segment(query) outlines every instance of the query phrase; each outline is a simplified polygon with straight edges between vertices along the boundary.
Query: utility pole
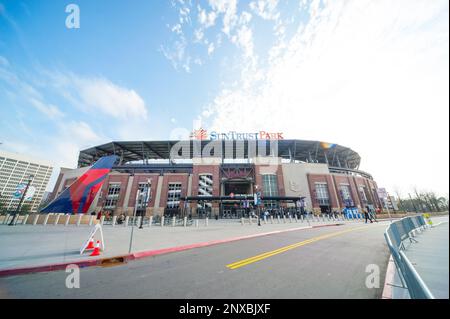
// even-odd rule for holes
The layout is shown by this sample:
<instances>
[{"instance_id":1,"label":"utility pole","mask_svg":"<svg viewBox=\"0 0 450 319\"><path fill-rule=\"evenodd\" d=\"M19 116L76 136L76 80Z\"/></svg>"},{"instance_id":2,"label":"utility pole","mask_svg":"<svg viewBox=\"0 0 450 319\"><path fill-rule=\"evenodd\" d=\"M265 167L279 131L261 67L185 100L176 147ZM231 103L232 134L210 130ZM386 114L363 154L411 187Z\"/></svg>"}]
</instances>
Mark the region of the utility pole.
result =
<instances>
[{"instance_id":1,"label":"utility pole","mask_svg":"<svg viewBox=\"0 0 450 319\"><path fill-rule=\"evenodd\" d=\"M33 175L30 175L25 189L22 195L18 205L15 212L14 211L13 217L10 223L9 222L9 226L14 226L15 218L16 220L17 215L20 211L21 206L24 200L30 185L34 177Z\"/></svg>"}]
</instances>

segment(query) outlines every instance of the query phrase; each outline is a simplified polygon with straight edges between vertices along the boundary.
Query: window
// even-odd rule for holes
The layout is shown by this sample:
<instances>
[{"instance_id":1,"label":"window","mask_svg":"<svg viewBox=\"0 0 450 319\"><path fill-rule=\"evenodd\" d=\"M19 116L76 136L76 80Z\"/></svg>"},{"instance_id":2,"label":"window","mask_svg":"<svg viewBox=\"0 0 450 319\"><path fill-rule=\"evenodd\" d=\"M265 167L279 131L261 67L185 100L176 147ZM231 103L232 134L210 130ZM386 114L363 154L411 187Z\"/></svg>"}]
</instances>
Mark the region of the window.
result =
<instances>
[{"instance_id":1,"label":"window","mask_svg":"<svg viewBox=\"0 0 450 319\"><path fill-rule=\"evenodd\" d=\"M138 209L142 209L148 207L148 203L151 202L151 186L150 182L142 182L138 184L138 190L136 195L138 198L137 203L137 207Z\"/></svg>"},{"instance_id":2,"label":"window","mask_svg":"<svg viewBox=\"0 0 450 319\"><path fill-rule=\"evenodd\" d=\"M278 196L278 189L277 176L275 175L262 175L263 187L263 192L264 196ZM276 201L264 201L264 205L273 208L278 206Z\"/></svg>"},{"instance_id":3,"label":"window","mask_svg":"<svg viewBox=\"0 0 450 319\"><path fill-rule=\"evenodd\" d=\"M350 189L349 185L345 184L341 184L340 187L340 191L342 200L345 206L353 206L353 201L351 196Z\"/></svg>"},{"instance_id":4,"label":"window","mask_svg":"<svg viewBox=\"0 0 450 319\"><path fill-rule=\"evenodd\" d=\"M316 194L316 198L318 202L319 205L329 205L329 198L328 187L326 183L316 183L315 186Z\"/></svg>"},{"instance_id":5,"label":"window","mask_svg":"<svg viewBox=\"0 0 450 319\"><path fill-rule=\"evenodd\" d=\"M201 174L203 175L199 175L199 184L198 195L201 196L212 196L213 194L213 176L210 174ZM204 206L199 202L197 205L198 208L209 208L213 207L211 202L206 202L205 201Z\"/></svg>"},{"instance_id":6,"label":"window","mask_svg":"<svg viewBox=\"0 0 450 319\"><path fill-rule=\"evenodd\" d=\"M167 204L167 208L179 208L181 194L181 190L182 184L180 183L169 183L168 188Z\"/></svg>"},{"instance_id":7,"label":"window","mask_svg":"<svg viewBox=\"0 0 450 319\"><path fill-rule=\"evenodd\" d=\"M365 204L365 206L368 202L365 190L365 187L364 186L360 186L359 189L360 194L363 204Z\"/></svg>"},{"instance_id":8,"label":"window","mask_svg":"<svg viewBox=\"0 0 450 319\"><path fill-rule=\"evenodd\" d=\"M115 208L119 199L120 189L121 186L120 183L110 183L109 186L107 195L105 201L104 208L109 209L107 208L111 209Z\"/></svg>"},{"instance_id":9,"label":"window","mask_svg":"<svg viewBox=\"0 0 450 319\"><path fill-rule=\"evenodd\" d=\"M278 189L277 176L275 175L262 175L263 185L264 196L278 196Z\"/></svg>"},{"instance_id":10,"label":"window","mask_svg":"<svg viewBox=\"0 0 450 319\"><path fill-rule=\"evenodd\" d=\"M213 194L213 176L208 174L204 174L199 176L199 184L198 195L201 196L212 196Z\"/></svg>"}]
</instances>

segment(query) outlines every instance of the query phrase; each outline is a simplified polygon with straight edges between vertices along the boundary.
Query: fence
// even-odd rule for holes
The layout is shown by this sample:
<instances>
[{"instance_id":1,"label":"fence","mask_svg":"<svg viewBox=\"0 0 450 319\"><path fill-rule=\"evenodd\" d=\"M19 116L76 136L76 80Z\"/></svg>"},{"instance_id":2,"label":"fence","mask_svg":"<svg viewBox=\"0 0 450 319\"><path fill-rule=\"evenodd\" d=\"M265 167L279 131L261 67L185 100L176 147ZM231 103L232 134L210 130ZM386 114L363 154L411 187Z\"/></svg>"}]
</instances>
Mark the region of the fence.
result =
<instances>
[{"instance_id":1,"label":"fence","mask_svg":"<svg viewBox=\"0 0 450 319\"><path fill-rule=\"evenodd\" d=\"M143 220L141 216L109 216L107 219L105 215L98 219L96 215L87 215L57 214L51 213L49 214L41 214L17 215L14 221L14 225L42 225L81 226L86 225L91 226L99 223L102 225L115 227L132 226L142 227L163 226L189 226L208 225L210 221L213 223L227 223L231 225L237 223L244 225L258 225L258 216L254 214L236 219L226 219L218 220L206 218L194 218L171 216L143 216ZM313 215L312 213L300 215L287 210L282 214L269 214L260 216L260 222L266 224L296 223L333 222L356 222L363 221L362 217L358 218L349 218L345 215L339 214L325 214ZM0 215L0 225L6 225L10 223L14 215L7 214L5 215Z\"/></svg>"},{"instance_id":2,"label":"fence","mask_svg":"<svg viewBox=\"0 0 450 319\"><path fill-rule=\"evenodd\" d=\"M410 243L417 242L415 238L418 231L423 231L428 227L424 218L422 215L418 216L406 217L392 223L386 230L384 234L386 241L393 258L403 285L407 288L411 298L414 299L434 299L434 297L413 266L403 251L406 249L405 242L409 241Z\"/></svg>"}]
</instances>

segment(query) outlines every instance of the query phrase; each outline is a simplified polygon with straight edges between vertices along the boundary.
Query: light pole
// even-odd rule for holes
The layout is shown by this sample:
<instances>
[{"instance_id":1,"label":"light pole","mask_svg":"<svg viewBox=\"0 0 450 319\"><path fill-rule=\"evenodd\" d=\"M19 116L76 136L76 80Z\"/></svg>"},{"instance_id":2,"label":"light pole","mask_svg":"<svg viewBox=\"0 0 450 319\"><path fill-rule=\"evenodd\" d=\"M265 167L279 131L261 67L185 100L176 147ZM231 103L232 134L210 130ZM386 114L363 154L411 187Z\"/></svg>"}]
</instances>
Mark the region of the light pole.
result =
<instances>
[{"instance_id":1,"label":"light pole","mask_svg":"<svg viewBox=\"0 0 450 319\"><path fill-rule=\"evenodd\" d=\"M9 226L13 226L17 215L19 212L24 199L25 199L26 194L32 181L34 177L34 175L30 175L28 179L28 181L25 189L22 195L16 210L13 215L13 217L10 223L9 222Z\"/></svg>"},{"instance_id":2,"label":"light pole","mask_svg":"<svg viewBox=\"0 0 450 319\"><path fill-rule=\"evenodd\" d=\"M144 204L143 202L144 209L144 213L142 213L141 218L140 225L139 229L143 229L143 221L145 214L146 216L146 211L148 204L148 197L150 190L151 192L151 187L150 180L147 180L147 189L145 195Z\"/></svg>"}]
</instances>

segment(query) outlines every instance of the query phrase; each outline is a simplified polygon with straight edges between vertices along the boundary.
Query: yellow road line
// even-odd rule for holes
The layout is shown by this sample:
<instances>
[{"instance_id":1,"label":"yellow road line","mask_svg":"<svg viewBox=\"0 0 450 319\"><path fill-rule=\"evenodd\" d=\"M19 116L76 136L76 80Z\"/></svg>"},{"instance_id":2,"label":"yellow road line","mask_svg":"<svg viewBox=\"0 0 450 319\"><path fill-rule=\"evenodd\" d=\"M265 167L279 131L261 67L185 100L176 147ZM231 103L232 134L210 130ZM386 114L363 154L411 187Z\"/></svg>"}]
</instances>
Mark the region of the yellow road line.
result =
<instances>
[{"instance_id":1,"label":"yellow road line","mask_svg":"<svg viewBox=\"0 0 450 319\"><path fill-rule=\"evenodd\" d=\"M261 254L248 258L226 265L227 268L232 269L236 269L258 261L265 259L278 254L282 253L295 248L321 240L340 235L350 232L358 230L367 228L368 226L363 227L353 228L351 229L332 233L319 236L293 244L286 246L282 247L278 249Z\"/></svg>"}]
</instances>

